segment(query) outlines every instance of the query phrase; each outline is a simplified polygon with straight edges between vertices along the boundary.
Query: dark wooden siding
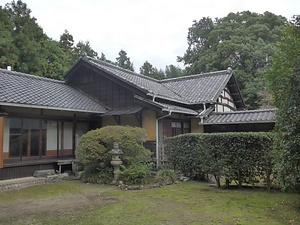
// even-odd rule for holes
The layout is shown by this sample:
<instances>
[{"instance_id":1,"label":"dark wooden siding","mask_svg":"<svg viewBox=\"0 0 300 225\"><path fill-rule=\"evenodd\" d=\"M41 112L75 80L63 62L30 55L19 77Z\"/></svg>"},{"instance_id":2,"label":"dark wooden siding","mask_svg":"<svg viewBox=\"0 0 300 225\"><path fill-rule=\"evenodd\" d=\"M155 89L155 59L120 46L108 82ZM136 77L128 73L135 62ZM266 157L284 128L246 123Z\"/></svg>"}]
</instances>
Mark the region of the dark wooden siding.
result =
<instances>
[{"instance_id":1,"label":"dark wooden siding","mask_svg":"<svg viewBox=\"0 0 300 225\"><path fill-rule=\"evenodd\" d=\"M0 180L12 179L17 178L33 176L34 172L38 170L55 169L55 164L53 163L49 163L45 164L29 165L20 166L8 167L1 168L0 170Z\"/></svg>"},{"instance_id":2,"label":"dark wooden siding","mask_svg":"<svg viewBox=\"0 0 300 225\"><path fill-rule=\"evenodd\" d=\"M89 95L105 105L113 109L128 107L132 107L134 104L134 97L133 93L120 85L112 81L104 76L82 66L77 73L73 75L71 80L69 80L69 84L74 87L75 87Z\"/></svg>"}]
</instances>

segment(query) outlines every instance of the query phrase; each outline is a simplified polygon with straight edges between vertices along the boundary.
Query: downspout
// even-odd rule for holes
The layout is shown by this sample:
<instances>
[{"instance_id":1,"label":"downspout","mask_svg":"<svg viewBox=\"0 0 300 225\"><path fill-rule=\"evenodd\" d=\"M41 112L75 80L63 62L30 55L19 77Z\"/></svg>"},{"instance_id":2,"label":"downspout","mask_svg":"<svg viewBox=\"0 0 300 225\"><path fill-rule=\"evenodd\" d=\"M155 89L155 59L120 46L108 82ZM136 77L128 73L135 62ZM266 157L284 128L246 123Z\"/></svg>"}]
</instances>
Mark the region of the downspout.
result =
<instances>
[{"instance_id":1,"label":"downspout","mask_svg":"<svg viewBox=\"0 0 300 225\"><path fill-rule=\"evenodd\" d=\"M208 109L206 109L206 105L207 104L203 103L203 110L200 114L200 118L202 124L204 121L204 116L201 115L203 113Z\"/></svg>"},{"instance_id":2,"label":"downspout","mask_svg":"<svg viewBox=\"0 0 300 225\"><path fill-rule=\"evenodd\" d=\"M159 162L159 145L158 147L159 141L159 120L160 120L169 116L173 113L172 112L170 109L169 114L163 116L156 119L156 166L158 170Z\"/></svg>"}]
</instances>

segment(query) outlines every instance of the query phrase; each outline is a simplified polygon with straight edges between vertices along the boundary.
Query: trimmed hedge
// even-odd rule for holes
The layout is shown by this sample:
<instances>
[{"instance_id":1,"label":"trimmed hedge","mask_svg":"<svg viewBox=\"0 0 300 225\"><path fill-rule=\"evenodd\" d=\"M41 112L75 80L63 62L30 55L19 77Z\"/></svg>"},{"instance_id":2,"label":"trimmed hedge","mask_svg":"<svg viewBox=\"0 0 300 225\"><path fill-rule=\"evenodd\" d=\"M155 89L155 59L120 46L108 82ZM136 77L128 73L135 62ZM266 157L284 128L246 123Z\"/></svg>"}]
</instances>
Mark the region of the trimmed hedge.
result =
<instances>
[{"instance_id":1,"label":"trimmed hedge","mask_svg":"<svg viewBox=\"0 0 300 225\"><path fill-rule=\"evenodd\" d=\"M272 154L273 138L273 133L254 132L240 133L236 132L233 133L186 134L173 137L165 140L165 149L169 162L173 165L175 169L179 170L185 175L193 178L198 177L202 177L206 174L210 174L214 176L217 182L218 188L220 185L220 177L225 177L228 186L230 182L235 181L237 185L242 186L243 183L253 184L258 180L264 180L268 189L271 187L271 177L273 166Z\"/></svg>"}]
</instances>

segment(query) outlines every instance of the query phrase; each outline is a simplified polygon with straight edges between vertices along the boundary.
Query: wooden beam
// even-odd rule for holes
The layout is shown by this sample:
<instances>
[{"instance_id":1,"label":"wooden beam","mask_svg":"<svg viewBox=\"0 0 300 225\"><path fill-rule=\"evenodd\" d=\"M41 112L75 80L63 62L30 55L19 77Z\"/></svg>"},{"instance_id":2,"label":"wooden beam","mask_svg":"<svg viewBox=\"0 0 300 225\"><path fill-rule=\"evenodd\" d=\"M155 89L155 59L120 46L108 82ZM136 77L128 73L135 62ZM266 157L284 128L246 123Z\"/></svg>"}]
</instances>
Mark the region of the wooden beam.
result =
<instances>
[{"instance_id":1,"label":"wooden beam","mask_svg":"<svg viewBox=\"0 0 300 225\"><path fill-rule=\"evenodd\" d=\"M38 156L39 154L39 159L42 159L42 150L43 142L42 144L43 138L43 122L40 118L39 123L39 142L38 149L39 147L38 151L39 153Z\"/></svg>"},{"instance_id":2,"label":"wooden beam","mask_svg":"<svg viewBox=\"0 0 300 225\"><path fill-rule=\"evenodd\" d=\"M76 117L76 113L74 113L73 121L72 134L72 153L75 158L76 143L77 131L77 124Z\"/></svg>"},{"instance_id":3,"label":"wooden beam","mask_svg":"<svg viewBox=\"0 0 300 225\"><path fill-rule=\"evenodd\" d=\"M121 125L121 116L119 115L115 115L113 116L116 121L118 125Z\"/></svg>"},{"instance_id":4,"label":"wooden beam","mask_svg":"<svg viewBox=\"0 0 300 225\"><path fill-rule=\"evenodd\" d=\"M57 121L57 158L59 158L59 151L60 147L59 143L60 137L60 123L61 122Z\"/></svg>"},{"instance_id":5,"label":"wooden beam","mask_svg":"<svg viewBox=\"0 0 300 225\"><path fill-rule=\"evenodd\" d=\"M142 127L142 111L138 111L140 112L135 113L135 115L139 123L140 127Z\"/></svg>"},{"instance_id":6,"label":"wooden beam","mask_svg":"<svg viewBox=\"0 0 300 225\"><path fill-rule=\"evenodd\" d=\"M4 137L4 117L0 117L0 169L3 168L3 153Z\"/></svg>"}]
</instances>

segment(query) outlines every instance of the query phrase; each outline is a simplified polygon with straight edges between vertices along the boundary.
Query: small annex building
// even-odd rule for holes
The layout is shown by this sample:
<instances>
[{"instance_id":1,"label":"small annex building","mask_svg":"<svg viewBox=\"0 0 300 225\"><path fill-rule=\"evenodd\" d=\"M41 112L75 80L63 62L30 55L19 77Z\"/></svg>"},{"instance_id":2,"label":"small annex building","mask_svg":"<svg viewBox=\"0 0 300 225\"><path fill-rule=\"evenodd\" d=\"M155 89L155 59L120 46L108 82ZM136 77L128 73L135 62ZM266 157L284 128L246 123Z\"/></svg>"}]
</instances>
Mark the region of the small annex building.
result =
<instances>
[{"instance_id":1,"label":"small annex building","mask_svg":"<svg viewBox=\"0 0 300 225\"><path fill-rule=\"evenodd\" d=\"M165 161L163 142L164 138L186 133L245 131L269 131L274 128L275 109L245 111L245 105L232 69L163 80L157 80L90 57L80 57L64 76L64 81L60 81L12 71L0 69L0 179L7 179L32 175L35 170L57 168L58 160L74 159L74 155L79 138L89 130L109 125L125 125L143 127L147 133L147 141L144 145L154 152L156 162L161 166Z\"/></svg>"}]
</instances>

